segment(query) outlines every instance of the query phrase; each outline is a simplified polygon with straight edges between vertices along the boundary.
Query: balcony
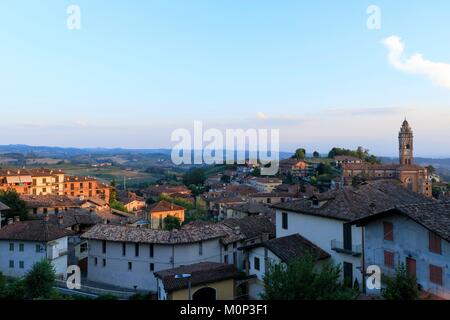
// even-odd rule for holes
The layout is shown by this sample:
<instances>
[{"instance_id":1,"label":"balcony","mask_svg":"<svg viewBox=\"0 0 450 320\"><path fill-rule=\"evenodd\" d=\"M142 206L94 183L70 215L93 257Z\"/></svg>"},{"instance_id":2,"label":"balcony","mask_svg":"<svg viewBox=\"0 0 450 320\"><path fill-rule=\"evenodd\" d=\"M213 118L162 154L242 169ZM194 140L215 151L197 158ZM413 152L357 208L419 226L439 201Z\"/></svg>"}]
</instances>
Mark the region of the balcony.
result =
<instances>
[{"instance_id":1,"label":"balcony","mask_svg":"<svg viewBox=\"0 0 450 320\"><path fill-rule=\"evenodd\" d=\"M340 241L334 240L332 240L331 243L331 249L339 253L348 254L354 256L360 256L362 253L362 246L360 245L352 245L351 248L349 247L344 246L344 243Z\"/></svg>"}]
</instances>

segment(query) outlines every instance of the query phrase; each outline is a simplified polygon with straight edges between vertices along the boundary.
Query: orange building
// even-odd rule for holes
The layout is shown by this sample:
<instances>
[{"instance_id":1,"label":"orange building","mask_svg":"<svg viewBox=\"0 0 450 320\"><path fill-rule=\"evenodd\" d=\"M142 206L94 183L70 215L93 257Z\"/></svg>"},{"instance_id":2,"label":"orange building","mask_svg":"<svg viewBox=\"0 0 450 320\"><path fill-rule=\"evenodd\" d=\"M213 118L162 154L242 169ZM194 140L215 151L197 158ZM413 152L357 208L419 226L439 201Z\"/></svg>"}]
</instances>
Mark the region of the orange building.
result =
<instances>
[{"instance_id":1,"label":"orange building","mask_svg":"<svg viewBox=\"0 0 450 320\"><path fill-rule=\"evenodd\" d=\"M66 176L64 182L64 195L69 196L75 197L98 198L103 199L109 202L110 195L110 191L111 187L103 183L99 182L95 177Z\"/></svg>"},{"instance_id":2,"label":"orange building","mask_svg":"<svg viewBox=\"0 0 450 320\"><path fill-rule=\"evenodd\" d=\"M154 205L150 210L149 216L150 224L152 229L164 229L164 220L167 216L171 216L179 218L181 222L184 222L185 216L185 208L175 204L162 200Z\"/></svg>"},{"instance_id":3,"label":"orange building","mask_svg":"<svg viewBox=\"0 0 450 320\"><path fill-rule=\"evenodd\" d=\"M7 190L11 189L16 191L17 193L25 195L29 194L32 195L46 195L50 194L59 195L63 195L63 190L64 172L60 170L54 170L41 168L39 169L12 169L0 170L0 190Z\"/></svg>"}]
</instances>

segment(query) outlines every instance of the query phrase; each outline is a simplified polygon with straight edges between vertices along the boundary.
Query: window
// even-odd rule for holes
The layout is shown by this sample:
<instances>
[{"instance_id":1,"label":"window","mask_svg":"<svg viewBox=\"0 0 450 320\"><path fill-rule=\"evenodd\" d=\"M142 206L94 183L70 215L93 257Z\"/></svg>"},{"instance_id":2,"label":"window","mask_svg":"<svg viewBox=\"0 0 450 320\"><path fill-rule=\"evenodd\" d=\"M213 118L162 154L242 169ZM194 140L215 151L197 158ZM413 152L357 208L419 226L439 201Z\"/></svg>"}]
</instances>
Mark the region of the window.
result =
<instances>
[{"instance_id":1,"label":"window","mask_svg":"<svg viewBox=\"0 0 450 320\"><path fill-rule=\"evenodd\" d=\"M126 243L122 243L122 255L125 256L126 256Z\"/></svg>"},{"instance_id":2,"label":"window","mask_svg":"<svg viewBox=\"0 0 450 320\"><path fill-rule=\"evenodd\" d=\"M48 192L47 191L46 188L43 188L42 191L44 193Z\"/></svg>"},{"instance_id":3,"label":"window","mask_svg":"<svg viewBox=\"0 0 450 320\"><path fill-rule=\"evenodd\" d=\"M345 250L347 250L351 251L352 249L352 232L351 225L349 224L344 224L343 227L343 245Z\"/></svg>"},{"instance_id":4,"label":"window","mask_svg":"<svg viewBox=\"0 0 450 320\"><path fill-rule=\"evenodd\" d=\"M435 253L440 254L442 253L441 248L441 238L436 234L430 231L429 234L429 251Z\"/></svg>"},{"instance_id":5,"label":"window","mask_svg":"<svg viewBox=\"0 0 450 320\"><path fill-rule=\"evenodd\" d=\"M24 269L24 261L19 261L19 267L20 269Z\"/></svg>"},{"instance_id":6,"label":"window","mask_svg":"<svg viewBox=\"0 0 450 320\"><path fill-rule=\"evenodd\" d=\"M154 257L154 245L152 244L150 244L149 249L149 254L151 258Z\"/></svg>"},{"instance_id":7,"label":"window","mask_svg":"<svg viewBox=\"0 0 450 320\"><path fill-rule=\"evenodd\" d=\"M228 245L224 245L224 251L228 251Z\"/></svg>"},{"instance_id":8,"label":"window","mask_svg":"<svg viewBox=\"0 0 450 320\"><path fill-rule=\"evenodd\" d=\"M234 249L237 248L237 243L235 242L234 241L233 246Z\"/></svg>"},{"instance_id":9,"label":"window","mask_svg":"<svg viewBox=\"0 0 450 320\"><path fill-rule=\"evenodd\" d=\"M106 259L103 259L102 263L104 268L105 266L106 268Z\"/></svg>"},{"instance_id":10,"label":"window","mask_svg":"<svg viewBox=\"0 0 450 320\"><path fill-rule=\"evenodd\" d=\"M227 264L228 264L228 255L224 255L224 263Z\"/></svg>"},{"instance_id":11,"label":"window","mask_svg":"<svg viewBox=\"0 0 450 320\"><path fill-rule=\"evenodd\" d=\"M59 212L59 208L55 208L54 211L55 214L58 214Z\"/></svg>"},{"instance_id":12,"label":"window","mask_svg":"<svg viewBox=\"0 0 450 320\"><path fill-rule=\"evenodd\" d=\"M434 283L435 284L442 285L443 283L443 270L441 267L435 266L430 264L429 270L430 274L430 282Z\"/></svg>"},{"instance_id":13,"label":"window","mask_svg":"<svg viewBox=\"0 0 450 320\"><path fill-rule=\"evenodd\" d=\"M98 259L96 256L94 259L94 265L97 266L98 264Z\"/></svg>"},{"instance_id":14,"label":"window","mask_svg":"<svg viewBox=\"0 0 450 320\"><path fill-rule=\"evenodd\" d=\"M384 264L385 266L390 268L394 268L394 253L389 251L384 250Z\"/></svg>"},{"instance_id":15,"label":"window","mask_svg":"<svg viewBox=\"0 0 450 320\"><path fill-rule=\"evenodd\" d=\"M105 254L106 252L106 241L102 241L102 253Z\"/></svg>"},{"instance_id":16,"label":"window","mask_svg":"<svg viewBox=\"0 0 450 320\"><path fill-rule=\"evenodd\" d=\"M282 228L286 230L288 229L288 214L286 212L282 212Z\"/></svg>"},{"instance_id":17,"label":"window","mask_svg":"<svg viewBox=\"0 0 450 320\"><path fill-rule=\"evenodd\" d=\"M135 246L135 256L138 257L139 255L139 243L136 243Z\"/></svg>"},{"instance_id":18,"label":"window","mask_svg":"<svg viewBox=\"0 0 450 320\"><path fill-rule=\"evenodd\" d=\"M19 245L19 251L22 252L24 251L24 245L25 244L21 243Z\"/></svg>"},{"instance_id":19,"label":"window","mask_svg":"<svg viewBox=\"0 0 450 320\"><path fill-rule=\"evenodd\" d=\"M154 263L150 263L150 271L153 272L154 270Z\"/></svg>"},{"instance_id":20,"label":"window","mask_svg":"<svg viewBox=\"0 0 450 320\"><path fill-rule=\"evenodd\" d=\"M199 242L199 255L203 255L203 243L201 242Z\"/></svg>"},{"instance_id":21,"label":"window","mask_svg":"<svg viewBox=\"0 0 450 320\"><path fill-rule=\"evenodd\" d=\"M11 260L9 262L9 268L14 268L14 262L15 261Z\"/></svg>"},{"instance_id":22,"label":"window","mask_svg":"<svg viewBox=\"0 0 450 320\"><path fill-rule=\"evenodd\" d=\"M271 198L267 198L267 203L270 204L271 204Z\"/></svg>"},{"instance_id":23,"label":"window","mask_svg":"<svg viewBox=\"0 0 450 320\"><path fill-rule=\"evenodd\" d=\"M33 208L33 214L37 214L38 210L37 208Z\"/></svg>"},{"instance_id":24,"label":"window","mask_svg":"<svg viewBox=\"0 0 450 320\"><path fill-rule=\"evenodd\" d=\"M42 181L43 184L46 184L47 183L47 179L45 178L43 178Z\"/></svg>"},{"instance_id":25,"label":"window","mask_svg":"<svg viewBox=\"0 0 450 320\"><path fill-rule=\"evenodd\" d=\"M35 250L36 249L35 251L38 253L42 252L41 251L41 245L40 244L36 244Z\"/></svg>"},{"instance_id":26,"label":"window","mask_svg":"<svg viewBox=\"0 0 450 320\"><path fill-rule=\"evenodd\" d=\"M235 251L233 254L233 263L236 267L237 265L237 261L238 263L237 258L237 254Z\"/></svg>"},{"instance_id":27,"label":"window","mask_svg":"<svg viewBox=\"0 0 450 320\"><path fill-rule=\"evenodd\" d=\"M384 236L384 240L391 241L395 240L394 239L393 234L393 224L390 222L383 222L383 228Z\"/></svg>"},{"instance_id":28,"label":"window","mask_svg":"<svg viewBox=\"0 0 450 320\"><path fill-rule=\"evenodd\" d=\"M131 271L132 269L132 262L128 262L128 270Z\"/></svg>"},{"instance_id":29,"label":"window","mask_svg":"<svg viewBox=\"0 0 450 320\"><path fill-rule=\"evenodd\" d=\"M259 271L260 269L260 259L257 257L255 257L254 260L254 269Z\"/></svg>"},{"instance_id":30,"label":"window","mask_svg":"<svg viewBox=\"0 0 450 320\"><path fill-rule=\"evenodd\" d=\"M9 251L14 251L14 243L10 243L9 246Z\"/></svg>"},{"instance_id":31,"label":"window","mask_svg":"<svg viewBox=\"0 0 450 320\"><path fill-rule=\"evenodd\" d=\"M48 208L43 208L43 213L46 214L48 213Z\"/></svg>"}]
</instances>

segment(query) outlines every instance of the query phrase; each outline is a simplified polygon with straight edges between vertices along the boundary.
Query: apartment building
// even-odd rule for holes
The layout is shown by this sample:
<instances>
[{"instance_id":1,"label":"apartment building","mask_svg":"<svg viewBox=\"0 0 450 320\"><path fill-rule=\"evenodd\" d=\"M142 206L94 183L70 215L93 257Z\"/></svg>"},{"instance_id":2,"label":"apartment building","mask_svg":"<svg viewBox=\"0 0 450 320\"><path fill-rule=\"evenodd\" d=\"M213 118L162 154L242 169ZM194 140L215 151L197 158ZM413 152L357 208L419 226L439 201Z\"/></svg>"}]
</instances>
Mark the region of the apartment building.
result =
<instances>
[{"instance_id":1,"label":"apartment building","mask_svg":"<svg viewBox=\"0 0 450 320\"><path fill-rule=\"evenodd\" d=\"M64 195L68 196L77 197L96 198L100 198L109 201L110 195L110 186L100 182L94 177L66 176L64 182Z\"/></svg>"}]
</instances>

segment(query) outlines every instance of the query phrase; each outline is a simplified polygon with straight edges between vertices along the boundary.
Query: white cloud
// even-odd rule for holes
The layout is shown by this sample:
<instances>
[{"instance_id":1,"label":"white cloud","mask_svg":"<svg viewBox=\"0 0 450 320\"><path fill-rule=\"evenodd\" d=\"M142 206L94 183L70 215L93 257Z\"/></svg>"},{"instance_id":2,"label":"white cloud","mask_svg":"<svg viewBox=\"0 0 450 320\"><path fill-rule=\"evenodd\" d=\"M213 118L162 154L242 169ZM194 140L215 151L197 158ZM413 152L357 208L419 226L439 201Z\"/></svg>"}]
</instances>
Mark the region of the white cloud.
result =
<instances>
[{"instance_id":1,"label":"white cloud","mask_svg":"<svg viewBox=\"0 0 450 320\"><path fill-rule=\"evenodd\" d=\"M391 36L383 40L383 44L389 49L388 59L391 65L397 69L406 72L414 74L421 74L426 76L436 84L443 87L450 89L450 63L435 62L425 59L421 54L417 53L412 54L409 58L404 56L404 44L398 36Z\"/></svg>"}]
</instances>

